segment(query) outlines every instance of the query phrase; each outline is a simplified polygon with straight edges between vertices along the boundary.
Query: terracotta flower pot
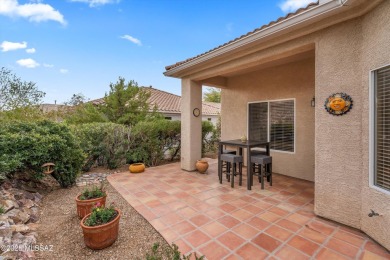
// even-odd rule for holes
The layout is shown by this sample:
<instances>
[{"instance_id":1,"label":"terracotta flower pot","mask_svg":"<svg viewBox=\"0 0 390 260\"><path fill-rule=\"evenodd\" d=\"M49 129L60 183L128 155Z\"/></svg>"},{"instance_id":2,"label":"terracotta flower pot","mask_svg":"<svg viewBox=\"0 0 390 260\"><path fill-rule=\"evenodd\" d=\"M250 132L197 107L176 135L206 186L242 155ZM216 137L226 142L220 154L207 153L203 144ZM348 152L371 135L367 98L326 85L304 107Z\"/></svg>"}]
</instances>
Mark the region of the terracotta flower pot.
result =
<instances>
[{"instance_id":1,"label":"terracotta flower pot","mask_svg":"<svg viewBox=\"0 0 390 260\"><path fill-rule=\"evenodd\" d=\"M206 172L209 166L208 162L204 160L198 160L196 163L196 168L200 174L201 172L202 174Z\"/></svg>"},{"instance_id":2,"label":"terracotta flower pot","mask_svg":"<svg viewBox=\"0 0 390 260\"><path fill-rule=\"evenodd\" d=\"M78 198L82 195L80 193L75 199L77 207L77 213L80 219L81 218L85 217L88 214L92 212L92 208L98 203L100 203L101 206L105 206L106 198L106 196L98 198L87 200L81 200Z\"/></svg>"},{"instance_id":3,"label":"terracotta flower pot","mask_svg":"<svg viewBox=\"0 0 390 260\"><path fill-rule=\"evenodd\" d=\"M83 232L85 245L90 248L96 250L105 248L113 244L116 240L118 236L119 230L119 221L121 216L121 212L119 209L115 209L118 213L114 220L108 223L102 225L96 226L87 226L84 224L85 220L89 217L91 213L87 215L82 219L80 224L82 228Z\"/></svg>"},{"instance_id":4,"label":"terracotta flower pot","mask_svg":"<svg viewBox=\"0 0 390 260\"><path fill-rule=\"evenodd\" d=\"M140 173L144 171L145 169L145 165L142 163L133 163L135 164L131 164L129 167L129 171L132 173Z\"/></svg>"}]
</instances>

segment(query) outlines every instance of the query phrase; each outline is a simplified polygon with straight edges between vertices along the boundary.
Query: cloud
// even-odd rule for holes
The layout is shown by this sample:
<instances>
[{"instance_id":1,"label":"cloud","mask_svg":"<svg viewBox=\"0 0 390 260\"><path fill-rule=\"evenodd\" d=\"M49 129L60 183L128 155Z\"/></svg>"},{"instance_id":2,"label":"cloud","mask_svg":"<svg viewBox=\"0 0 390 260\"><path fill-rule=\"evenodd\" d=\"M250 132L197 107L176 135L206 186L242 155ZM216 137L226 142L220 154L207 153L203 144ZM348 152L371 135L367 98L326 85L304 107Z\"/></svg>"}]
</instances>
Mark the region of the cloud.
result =
<instances>
[{"instance_id":1,"label":"cloud","mask_svg":"<svg viewBox=\"0 0 390 260\"><path fill-rule=\"evenodd\" d=\"M43 67L49 68L53 68L55 66L51 64L47 64L45 63L44 62Z\"/></svg>"},{"instance_id":2,"label":"cloud","mask_svg":"<svg viewBox=\"0 0 390 260\"><path fill-rule=\"evenodd\" d=\"M34 60L30 58L26 59L21 59L15 62L18 64L23 67L30 68L35 68L41 65Z\"/></svg>"},{"instance_id":3,"label":"cloud","mask_svg":"<svg viewBox=\"0 0 390 260\"><path fill-rule=\"evenodd\" d=\"M36 51L36 49L34 48L33 48L26 49L26 52L29 53L35 53Z\"/></svg>"},{"instance_id":4,"label":"cloud","mask_svg":"<svg viewBox=\"0 0 390 260\"><path fill-rule=\"evenodd\" d=\"M0 44L0 48L2 49L2 52L6 52L21 49L23 49L27 47L27 42L20 42L22 43L14 42L4 41ZM0 5L1 7L1 2Z\"/></svg>"},{"instance_id":5,"label":"cloud","mask_svg":"<svg viewBox=\"0 0 390 260\"><path fill-rule=\"evenodd\" d=\"M302 7L306 7L309 4L313 2L315 2L315 0L285 0L279 4L279 6L284 13L286 13L293 12Z\"/></svg>"},{"instance_id":6,"label":"cloud","mask_svg":"<svg viewBox=\"0 0 390 260\"><path fill-rule=\"evenodd\" d=\"M23 4L19 4L17 0L0 0L0 15L3 15L11 17L22 17L27 19L33 22L40 22L52 20L52 21L56 21L66 26L66 22L62 14L51 6L50 5L41 3L40 1Z\"/></svg>"},{"instance_id":7,"label":"cloud","mask_svg":"<svg viewBox=\"0 0 390 260\"><path fill-rule=\"evenodd\" d=\"M66 74L69 72L68 69L60 69L59 71L61 72L59 73Z\"/></svg>"},{"instance_id":8,"label":"cloud","mask_svg":"<svg viewBox=\"0 0 390 260\"><path fill-rule=\"evenodd\" d=\"M95 7L107 4L119 3L121 1L119 0L69 0L72 2L77 2L86 3L91 7Z\"/></svg>"},{"instance_id":9,"label":"cloud","mask_svg":"<svg viewBox=\"0 0 390 260\"><path fill-rule=\"evenodd\" d=\"M137 45L142 46L142 44L140 40L129 35L122 35L124 36L120 36L120 38L128 40L133 43Z\"/></svg>"}]
</instances>

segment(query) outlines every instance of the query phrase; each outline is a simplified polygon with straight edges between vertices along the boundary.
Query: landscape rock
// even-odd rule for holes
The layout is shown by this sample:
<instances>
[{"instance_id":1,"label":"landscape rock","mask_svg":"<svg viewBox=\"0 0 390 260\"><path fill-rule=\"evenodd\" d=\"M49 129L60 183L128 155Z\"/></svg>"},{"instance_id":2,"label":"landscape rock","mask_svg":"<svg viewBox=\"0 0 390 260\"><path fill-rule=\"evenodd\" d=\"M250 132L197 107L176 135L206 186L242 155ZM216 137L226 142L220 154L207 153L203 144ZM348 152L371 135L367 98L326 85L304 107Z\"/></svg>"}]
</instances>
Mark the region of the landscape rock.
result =
<instances>
[{"instance_id":1,"label":"landscape rock","mask_svg":"<svg viewBox=\"0 0 390 260\"><path fill-rule=\"evenodd\" d=\"M16 202L8 199L5 200L0 200L0 206L4 206L3 207L5 211L5 213L15 208L19 208L19 207L18 203L14 203Z\"/></svg>"},{"instance_id":2,"label":"landscape rock","mask_svg":"<svg viewBox=\"0 0 390 260\"><path fill-rule=\"evenodd\" d=\"M15 224L20 224L20 223L24 224L30 219L30 215L20 210L16 209L12 209L12 210L4 214L14 221Z\"/></svg>"}]
</instances>

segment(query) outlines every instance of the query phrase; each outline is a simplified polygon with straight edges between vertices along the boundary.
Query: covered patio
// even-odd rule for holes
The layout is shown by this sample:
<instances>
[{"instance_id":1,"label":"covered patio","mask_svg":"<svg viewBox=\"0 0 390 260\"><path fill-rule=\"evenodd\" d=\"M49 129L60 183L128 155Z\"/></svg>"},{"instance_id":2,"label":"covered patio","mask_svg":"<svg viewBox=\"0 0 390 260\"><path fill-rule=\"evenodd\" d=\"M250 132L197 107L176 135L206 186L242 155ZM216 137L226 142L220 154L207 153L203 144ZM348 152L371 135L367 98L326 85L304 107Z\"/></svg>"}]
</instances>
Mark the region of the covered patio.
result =
<instances>
[{"instance_id":1,"label":"covered patio","mask_svg":"<svg viewBox=\"0 0 390 260\"><path fill-rule=\"evenodd\" d=\"M149 168L142 174L117 173L108 177L109 181L121 194L168 242L177 244L184 255L195 251L199 255L205 255L207 259L314 259L390 259L390 254L362 232L316 216L313 211L314 195L314 183L282 175L274 174L274 184L271 188L267 183L265 189L261 191L259 183L255 183L251 191L247 190L245 184L232 189L224 177L224 183L219 185L217 173L217 160L209 159L210 167L207 174L183 171L179 163L170 164Z\"/></svg>"}]
</instances>

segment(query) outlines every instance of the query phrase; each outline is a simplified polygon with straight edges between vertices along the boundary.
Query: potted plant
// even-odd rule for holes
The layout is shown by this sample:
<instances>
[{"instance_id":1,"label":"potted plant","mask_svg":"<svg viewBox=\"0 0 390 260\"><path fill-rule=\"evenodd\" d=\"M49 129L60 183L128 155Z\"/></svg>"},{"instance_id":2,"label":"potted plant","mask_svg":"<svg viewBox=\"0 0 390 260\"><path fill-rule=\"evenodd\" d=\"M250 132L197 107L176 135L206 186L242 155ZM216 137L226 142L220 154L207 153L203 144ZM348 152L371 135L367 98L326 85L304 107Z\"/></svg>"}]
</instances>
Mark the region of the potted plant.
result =
<instances>
[{"instance_id":1,"label":"potted plant","mask_svg":"<svg viewBox=\"0 0 390 260\"><path fill-rule=\"evenodd\" d=\"M121 211L115 207L112 203L110 207L107 207L97 204L90 214L87 215L82 219L80 224L82 228L84 237L84 241L86 246L92 249L102 249L107 247L113 244L116 240L118 236L119 230L119 222L121 215Z\"/></svg>"},{"instance_id":2,"label":"potted plant","mask_svg":"<svg viewBox=\"0 0 390 260\"><path fill-rule=\"evenodd\" d=\"M84 191L75 198L76 203L77 207L77 213L80 219L81 218L82 218L88 214L91 213L93 207L98 203L103 206L105 205L107 195L105 191L105 187L103 182L100 183L102 184L98 187L99 186L88 187L84 189Z\"/></svg>"}]
</instances>

